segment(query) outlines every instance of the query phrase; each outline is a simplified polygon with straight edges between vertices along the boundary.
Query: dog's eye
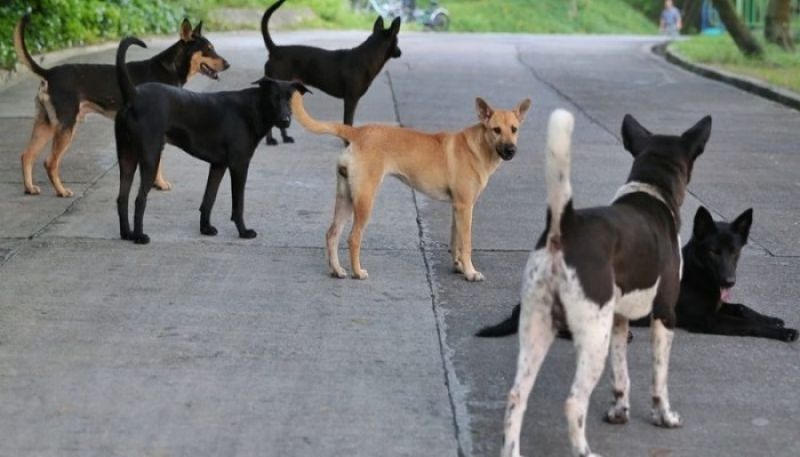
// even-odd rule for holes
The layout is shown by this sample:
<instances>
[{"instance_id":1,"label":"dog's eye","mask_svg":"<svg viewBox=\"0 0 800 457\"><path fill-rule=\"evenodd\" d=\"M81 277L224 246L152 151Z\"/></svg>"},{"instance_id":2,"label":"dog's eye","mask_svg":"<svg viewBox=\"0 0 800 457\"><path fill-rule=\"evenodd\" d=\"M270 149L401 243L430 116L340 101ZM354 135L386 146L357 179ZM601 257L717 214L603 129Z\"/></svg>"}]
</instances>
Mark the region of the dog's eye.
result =
<instances>
[{"instance_id":1,"label":"dog's eye","mask_svg":"<svg viewBox=\"0 0 800 457\"><path fill-rule=\"evenodd\" d=\"M492 130L497 134L500 134L501 133L501 129L500 127L496 127Z\"/></svg>"},{"instance_id":2,"label":"dog's eye","mask_svg":"<svg viewBox=\"0 0 800 457\"><path fill-rule=\"evenodd\" d=\"M512 126L511 129L512 133L516 133L518 130L519 129L515 126Z\"/></svg>"}]
</instances>

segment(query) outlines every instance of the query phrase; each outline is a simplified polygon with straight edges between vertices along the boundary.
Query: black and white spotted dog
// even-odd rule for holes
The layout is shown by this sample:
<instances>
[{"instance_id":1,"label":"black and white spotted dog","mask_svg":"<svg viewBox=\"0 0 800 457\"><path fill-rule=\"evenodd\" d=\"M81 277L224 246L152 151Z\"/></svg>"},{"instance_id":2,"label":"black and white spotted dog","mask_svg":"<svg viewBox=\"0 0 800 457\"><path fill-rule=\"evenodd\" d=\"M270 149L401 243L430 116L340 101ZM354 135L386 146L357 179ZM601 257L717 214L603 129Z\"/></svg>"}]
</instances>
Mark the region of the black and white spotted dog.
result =
<instances>
[{"instance_id":1,"label":"black and white spotted dog","mask_svg":"<svg viewBox=\"0 0 800 457\"><path fill-rule=\"evenodd\" d=\"M614 404L605 416L608 422L619 424L627 422L629 415L629 380L626 357L629 321L653 313L652 332L654 372L652 386L652 420L657 425L670 428L682 425L678 413L671 409L667 387L668 367L682 267L679 211L690 179L694 161L703 151L711 130L711 118L707 117L679 136L653 135L628 114L622 124L623 144L635 158L627 183L620 188L610 206L574 210L570 180L570 145L574 119L568 111L556 110L549 119L546 166L548 212L547 225L528 261L522 289L519 330L520 344L516 377L507 400L502 457L519 457L520 431L528 397L542 362L558 329L571 330L577 354L576 374L565 408L572 451L576 457L598 456L591 452L585 436L585 425L589 397L601 375L610 344L612 353Z\"/></svg>"}]
</instances>

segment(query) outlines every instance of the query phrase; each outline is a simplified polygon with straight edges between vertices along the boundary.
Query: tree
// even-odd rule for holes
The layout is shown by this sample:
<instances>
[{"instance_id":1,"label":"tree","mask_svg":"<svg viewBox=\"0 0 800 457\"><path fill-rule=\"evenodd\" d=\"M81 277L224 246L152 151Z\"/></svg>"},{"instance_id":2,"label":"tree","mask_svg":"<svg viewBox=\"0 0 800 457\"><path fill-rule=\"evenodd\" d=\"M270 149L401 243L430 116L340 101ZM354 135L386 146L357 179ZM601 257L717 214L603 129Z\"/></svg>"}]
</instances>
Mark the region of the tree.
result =
<instances>
[{"instance_id":1,"label":"tree","mask_svg":"<svg viewBox=\"0 0 800 457\"><path fill-rule=\"evenodd\" d=\"M725 27L739 49L744 55L754 57L759 57L763 55L763 50L759 44L739 17L733 5L730 0L712 0L713 6L716 8Z\"/></svg>"},{"instance_id":2,"label":"tree","mask_svg":"<svg viewBox=\"0 0 800 457\"><path fill-rule=\"evenodd\" d=\"M770 0L765 19L765 24L764 35L766 40L776 44L786 50L794 50L793 34L791 28L791 0Z\"/></svg>"}]
</instances>

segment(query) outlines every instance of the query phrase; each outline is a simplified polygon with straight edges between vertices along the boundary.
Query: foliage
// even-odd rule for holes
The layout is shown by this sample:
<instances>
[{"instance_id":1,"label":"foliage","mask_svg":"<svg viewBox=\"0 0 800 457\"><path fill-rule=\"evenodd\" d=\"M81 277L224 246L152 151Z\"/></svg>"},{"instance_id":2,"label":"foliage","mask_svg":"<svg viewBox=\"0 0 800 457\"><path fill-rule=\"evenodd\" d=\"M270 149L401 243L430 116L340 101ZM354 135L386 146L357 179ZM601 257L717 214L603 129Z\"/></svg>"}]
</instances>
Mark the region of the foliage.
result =
<instances>
[{"instance_id":1,"label":"foliage","mask_svg":"<svg viewBox=\"0 0 800 457\"><path fill-rule=\"evenodd\" d=\"M16 61L12 38L14 28L25 12L31 12L31 19L26 36L26 43L32 53L38 53L54 49L87 44L118 38L122 36L150 33L173 33L187 10L174 0L6 0L0 7L0 36L4 37L0 42L0 67L13 67Z\"/></svg>"},{"instance_id":2,"label":"foliage","mask_svg":"<svg viewBox=\"0 0 800 457\"><path fill-rule=\"evenodd\" d=\"M685 41L676 42L671 45L671 49L675 50L682 56L694 62L712 65L731 72L745 75L766 81L772 84L800 92L800 52L786 52L777 46L761 42L765 52L762 58L749 58L742 55L728 35L722 36L698 36Z\"/></svg>"}]
</instances>

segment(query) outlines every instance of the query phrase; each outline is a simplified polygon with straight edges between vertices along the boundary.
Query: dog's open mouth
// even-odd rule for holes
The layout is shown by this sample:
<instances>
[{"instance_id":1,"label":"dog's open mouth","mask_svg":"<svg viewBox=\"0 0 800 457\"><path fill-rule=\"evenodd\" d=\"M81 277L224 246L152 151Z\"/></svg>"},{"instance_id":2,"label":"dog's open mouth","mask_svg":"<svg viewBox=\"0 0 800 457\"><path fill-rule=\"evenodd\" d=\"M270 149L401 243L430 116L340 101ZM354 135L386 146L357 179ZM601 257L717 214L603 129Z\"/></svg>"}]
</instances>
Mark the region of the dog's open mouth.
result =
<instances>
[{"instance_id":1,"label":"dog's open mouth","mask_svg":"<svg viewBox=\"0 0 800 457\"><path fill-rule=\"evenodd\" d=\"M720 297L722 302L730 302L731 294L731 288L721 288L720 291L721 296Z\"/></svg>"},{"instance_id":2,"label":"dog's open mouth","mask_svg":"<svg viewBox=\"0 0 800 457\"><path fill-rule=\"evenodd\" d=\"M217 80L219 79L218 72L213 69L208 65L204 63L200 63L200 72L204 75L212 79Z\"/></svg>"}]
</instances>

